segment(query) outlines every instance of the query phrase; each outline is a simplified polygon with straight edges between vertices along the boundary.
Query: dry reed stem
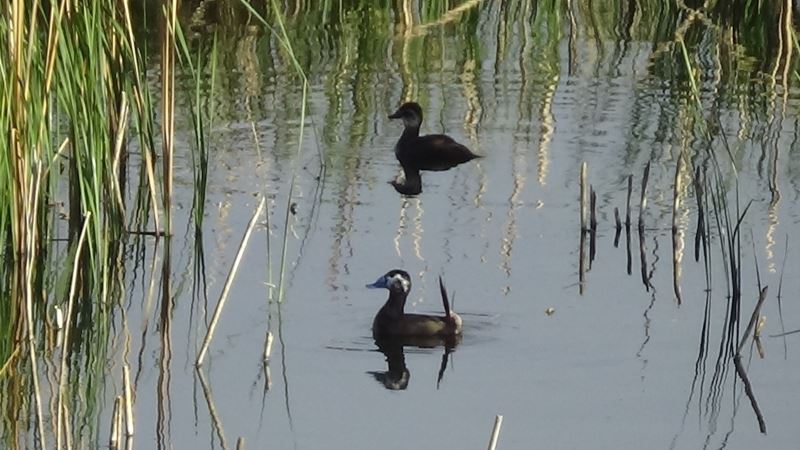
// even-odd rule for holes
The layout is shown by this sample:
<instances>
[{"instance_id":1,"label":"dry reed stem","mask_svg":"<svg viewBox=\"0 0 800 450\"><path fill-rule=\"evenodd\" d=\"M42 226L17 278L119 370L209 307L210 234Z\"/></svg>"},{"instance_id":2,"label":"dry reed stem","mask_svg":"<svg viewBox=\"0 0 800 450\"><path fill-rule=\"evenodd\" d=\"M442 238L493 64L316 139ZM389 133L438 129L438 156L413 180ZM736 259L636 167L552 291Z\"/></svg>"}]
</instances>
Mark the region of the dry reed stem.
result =
<instances>
[{"instance_id":1,"label":"dry reed stem","mask_svg":"<svg viewBox=\"0 0 800 450\"><path fill-rule=\"evenodd\" d=\"M734 359L734 363L735 369L741 380L745 388L745 392L750 402L756 416L760 432L766 434L767 430L765 421L757 402L751 384L741 361L741 353L748 337L753 330L760 314L760 310L767 295L768 286L764 286L760 291L758 300L747 326L741 337Z\"/></svg>"},{"instance_id":2,"label":"dry reed stem","mask_svg":"<svg viewBox=\"0 0 800 450\"><path fill-rule=\"evenodd\" d=\"M145 156L145 165L148 181L148 190L150 197L150 202L152 206L155 231L155 235L158 236L161 231L158 204L158 197L155 188L156 185L155 176L154 164L152 155L149 149L142 149Z\"/></svg>"},{"instance_id":3,"label":"dry reed stem","mask_svg":"<svg viewBox=\"0 0 800 450\"><path fill-rule=\"evenodd\" d=\"M111 426L109 438L109 447L111 450L115 450L119 448L119 436L120 432L119 428L120 424L118 418L120 414L121 404L121 398L119 395L115 398L113 410L111 418Z\"/></svg>"},{"instance_id":4,"label":"dry reed stem","mask_svg":"<svg viewBox=\"0 0 800 450\"><path fill-rule=\"evenodd\" d=\"M264 363L269 361L272 349L274 337L272 332L268 330L265 343L265 348L263 358Z\"/></svg>"},{"instance_id":5,"label":"dry reed stem","mask_svg":"<svg viewBox=\"0 0 800 450\"><path fill-rule=\"evenodd\" d=\"M77 285L77 280L83 246L85 241L91 216L91 211L87 211L77 245L73 263L73 269L71 278L67 309L66 319L64 325L64 335L59 378L59 384L57 430L61 430L64 419L62 412L66 407L63 401L66 387L67 357L67 353L66 349L69 341L70 331L70 322L73 315L74 302ZM57 449L61 448L60 434L57 433Z\"/></svg>"},{"instance_id":6,"label":"dry reed stem","mask_svg":"<svg viewBox=\"0 0 800 450\"><path fill-rule=\"evenodd\" d=\"M502 415L496 415L488 447L488 450L495 450L499 436L501 425L502 425L503 417Z\"/></svg>"},{"instance_id":7,"label":"dry reed stem","mask_svg":"<svg viewBox=\"0 0 800 450\"><path fill-rule=\"evenodd\" d=\"M37 430L42 448L47 448L45 436L41 394L38 376L38 367L35 346L36 341L33 322L33 296L34 262L36 258L36 247L38 240L37 232L39 195L41 186L42 168L41 160L37 160L36 179L31 181L32 185L25 188L30 194L23 212L26 235L25 270L25 293L27 338L31 367L37 418Z\"/></svg>"},{"instance_id":8,"label":"dry reed stem","mask_svg":"<svg viewBox=\"0 0 800 450\"><path fill-rule=\"evenodd\" d=\"M232 266L229 272L219 300L213 316L196 362L197 367L202 366L204 359L223 308L229 291L244 253L246 247L255 224L263 209L265 204L265 198L262 197L248 225L244 234Z\"/></svg>"},{"instance_id":9,"label":"dry reed stem","mask_svg":"<svg viewBox=\"0 0 800 450\"><path fill-rule=\"evenodd\" d=\"M165 213L167 235L172 235L171 212L171 204L173 168L174 139L175 125L175 60L175 45L174 40L177 21L177 7L176 0L172 0L167 3L164 20L164 39L162 43L161 59L162 89L162 161L163 189L162 194Z\"/></svg>"},{"instance_id":10,"label":"dry reed stem","mask_svg":"<svg viewBox=\"0 0 800 450\"><path fill-rule=\"evenodd\" d=\"M756 323L757 323L761 308L767 296L768 286L764 286L760 291L758 300L747 326L744 332L741 337L737 350L737 354L741 354L742 351L747 339L748 339L751 332L753 332Z\"/></svg>"},{"instance_id":11,"label":"dry reed stem","mask_svg":"<svg viewBox=\"0 0 800 450\"><path fill-rule=\"evenodd\" d=\"M15 346L14 350L7 360L0 369L0 378L2 378L5 373L16 358L18 355L20 351L20 346Z\"/></svg>"},{"instance_id":12,"label":"dry reed stem","mask_svg":"<svg viewBox=\"0 0 800 450\"><path fill-rule=\"evenodd\" d=\"M132 405L133 401L133 396L130 379L130 366L126 363L123 367L124 397L125 401L125 414L126 436L133 436L134 432L134 421Z\"/></svg>"},{"instance_id":13,"label":"dry reed stem","mask_svg":"<svg viewBox=\"0 0 800 450\"><path fill-rule=\"evenodd\" d=\"M210 388L204 374L200 367L196 367L196 372L207 406L211 420L212 425L216 433L220 443L221 448L227 449L228 447L224 434L224 432L220 418L215 406Z\"/></svg>"},{"instance_id":14,"label":"dry reed stem","mask_svg":"<svg viewBox=\"0 0 800 450\"><path fill-rule=\"evenodd\" d=\"M64 440L65 440L67 450L72 450L71 429L69 420L64 420L63 423ZM69 417L69 411L66 404L62 404L62 407L59 413L62 413L64 417Z\"/></svg>"},{"instance_id":15,"label":"dry reed stem","mask_svg":"<svg viewBox=\"0 0 800 450\"><path fill-rule=\"evenodd\" d=\"M128 100L125 92L121 92L122 98L119 111L119 124L115 141L115 145L114 156L112 164L112 186L118 206L123 216L125 215L125 209L120 185L118 176L120 159L127 129L129 110Z\"/></svg>"},{"instance_id":16,"label":"dry reed stem","mask_svg":"<svg viewBox=\"0 0 800 450\"><path fill-rule=\"evenodd\" d=\"M151 149L147 148L143 148L145 166L148 182L148 190L155 228L157 237L160 230L159 210L157 199L155 177ZM122 0L123 9L129 47L133 49L137 48L133 33L131 17L128 0ZM144 99L142 97L143 88L138 75L134 79L136 86L134 98L136 102L137 108L140 113L145 109ZM132 59L134 66L135 73L138 74L142 73L139 68L139 61L134 51Z\"/></svg>"},{"instance_id":17,"label":"dry reed stem","mask_svg":"<svg viewBox=\"0 0 800 450\"><path fill-rule=\"evenodd\" d=\"M270 367L267 363L264 367L265 386L265 390L268 391L271 389L272 385L271 371Z\"/></svg>"}]
</instances>

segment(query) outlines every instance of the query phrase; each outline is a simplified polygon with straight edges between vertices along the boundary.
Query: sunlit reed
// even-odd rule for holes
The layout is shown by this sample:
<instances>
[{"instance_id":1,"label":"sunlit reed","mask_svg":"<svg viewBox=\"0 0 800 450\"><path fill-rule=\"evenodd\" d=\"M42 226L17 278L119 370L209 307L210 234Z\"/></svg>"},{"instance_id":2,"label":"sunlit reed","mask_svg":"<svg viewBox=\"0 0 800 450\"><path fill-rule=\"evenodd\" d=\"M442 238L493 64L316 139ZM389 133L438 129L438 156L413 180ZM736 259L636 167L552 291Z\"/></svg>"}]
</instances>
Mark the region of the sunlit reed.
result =
<instances>
[{"instance_id":1,"label":"sunlit reed","mask_svg":"<svg viewBox=\"0 0 800 450\"><path fill-rule=\"evenodd\" d=\"M238 250L233 263L225 281L222 291L213 315L196 361L198 367L203 365L204 359L220 317L228 295L236 274L253 229L264 208L266 199L262 198L248 224L243 236Z\"/></svg>"},{"instance_id":2,"label":"sunlit reed","mask_svg":"<svg viewBox=\"0 0 800 450\"><path fill-rule=\"evenodd\" d=\"M498 438L499 440L500 429L502 425L503 419L503 415L496 415L489 442L488 446L488 450L495 450L497 446Z\"/></svg>"}]
</instances>

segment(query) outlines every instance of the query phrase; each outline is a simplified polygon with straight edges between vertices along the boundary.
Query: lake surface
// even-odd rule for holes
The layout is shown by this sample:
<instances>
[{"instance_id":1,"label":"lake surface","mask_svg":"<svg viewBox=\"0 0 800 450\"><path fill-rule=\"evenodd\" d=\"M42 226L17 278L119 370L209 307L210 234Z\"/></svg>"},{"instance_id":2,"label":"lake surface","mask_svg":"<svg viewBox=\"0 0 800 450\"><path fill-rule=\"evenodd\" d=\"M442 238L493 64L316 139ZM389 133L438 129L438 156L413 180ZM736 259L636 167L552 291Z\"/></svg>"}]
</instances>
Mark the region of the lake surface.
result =
<instances>
[{"instance_id":1,"label":"lake surface","mask_svg":"<svg viewBox=\"0 0 800 450\"><path fill-rule=\"evenodd\" d=\"M91 446L103 446L123 361L130 364L135 388L136 448L234 448L241 437L246 448L344 449L485 448L496 414L504 415L498 449L646 448L797 448L800 405L800 335L772 336L799 328L800 182L797 111L800 100L790 48L770 45L782 35L767 29L762 49L738 26L713 13L694 19L680 8L606 10L580 2L573 9L515 2L458 2L438 10L411 2L393 6L357 2L317 13L307 4L285 12L290 41L309 81L305 127L300 136L302 85L278 39L239 8L208 12L189 42L208 44L212 30L219 32L218 86L205 97L216 108L210 132L210 170L201 255L191 226L193 133L189 114L193 85L188 73L179 77L173 238L140 237L129 245L130 264L123 307L110 333L109 376L98 416L100 436L85 438ZM747 339L741 358L769 433L763 435L730 356L724 354L730 293L723 240L713 214L708 268L693 257L698 211L692 176L694 166L708 167L715 153L732 214L748 208L740 229L742 308L737 337L741 336L758 299L756 261L762 285L768 285L760 342L764 355ZM442 276L464 321L464 336L455 349L406 347L391 368L371 337L371 322L387 293L364 287L392 268L406 269L414 278L407 311L441 313L437 276ZM422 195L402 197L387 183L401 172L392 150L403 125L386 117L404 101L417 100L426 112L422 133L447 133L484 157L446 172L424 172ZM267 198L267 216L261 217L239 267L204 365L198 374L193 364L244 232L261 195ZM597 228L591 262L588 239L581 252L580 173L584 161L597 199ZM683 153L677 214L681 304L673 287L673 205L676 164ZM628 245L624 228L615 247L614 207L624 216L628 175L633 175L633 222ZM703 111L697 115L680 42L683 38L696 76ZM278 286L287 204L296 203L289 216L283 301L278 304ZM651 163L641 236L637 230L642 173ZM267 330L275 336L268 370L261 364ZM159 79L156 58L149 79Z\"/></svg>"}]
</instances>

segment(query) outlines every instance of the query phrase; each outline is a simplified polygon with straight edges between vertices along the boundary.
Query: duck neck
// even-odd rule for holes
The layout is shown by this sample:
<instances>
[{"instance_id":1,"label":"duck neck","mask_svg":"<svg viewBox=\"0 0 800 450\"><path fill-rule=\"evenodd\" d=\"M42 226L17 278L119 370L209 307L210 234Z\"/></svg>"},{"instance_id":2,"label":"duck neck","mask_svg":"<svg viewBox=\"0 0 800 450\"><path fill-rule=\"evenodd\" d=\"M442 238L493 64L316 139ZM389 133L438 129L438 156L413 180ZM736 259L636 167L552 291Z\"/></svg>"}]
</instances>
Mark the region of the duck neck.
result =
<instances>
[{"instance_id":1,"label":"duck neck","mask_svg":"<svg viewBox=\"0 0 800 450\"><path fill-rule=\"evenodd\" d=\"M419 136L420 125L412 126L414 125L406 125L400 139L401 142L408 140L413 139Z\"/></svg>"},{"instance_id":2,"label":"duck neck","mask_svg":"<svg viewBox=\"0 0 800 450\"><path fill-rule=\"evenodd\" d=\"M399 317L404 315L404 308L407 296L407 293L399 291L390 291L389 297L384 305L381 309L379 315L394 317Z\"/></svg>"}]
</instances>

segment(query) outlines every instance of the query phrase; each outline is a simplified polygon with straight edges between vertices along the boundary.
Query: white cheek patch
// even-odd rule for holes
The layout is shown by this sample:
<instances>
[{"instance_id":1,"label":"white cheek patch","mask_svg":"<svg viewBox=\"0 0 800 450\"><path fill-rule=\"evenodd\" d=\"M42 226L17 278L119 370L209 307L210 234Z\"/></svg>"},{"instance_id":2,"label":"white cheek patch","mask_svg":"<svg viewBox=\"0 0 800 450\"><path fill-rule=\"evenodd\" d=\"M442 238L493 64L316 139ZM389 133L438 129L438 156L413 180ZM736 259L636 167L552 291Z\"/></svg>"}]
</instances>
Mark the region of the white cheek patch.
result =
<instances>
[{"instance_id":1,"label":"white cheek patch","mask_svg":"<svg viewBox=\"0 0 800 450\"><path fill-rule=\"evenodd\" d=\"M409 288L409 281L399 274L395 274L390 280L391 280L391 285L395 285L396 284L400 286L404 292L408 292Z\"/></svg>"}]
</instances>

